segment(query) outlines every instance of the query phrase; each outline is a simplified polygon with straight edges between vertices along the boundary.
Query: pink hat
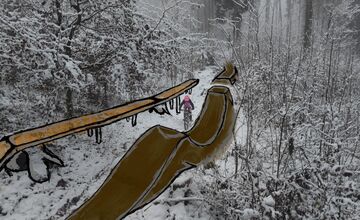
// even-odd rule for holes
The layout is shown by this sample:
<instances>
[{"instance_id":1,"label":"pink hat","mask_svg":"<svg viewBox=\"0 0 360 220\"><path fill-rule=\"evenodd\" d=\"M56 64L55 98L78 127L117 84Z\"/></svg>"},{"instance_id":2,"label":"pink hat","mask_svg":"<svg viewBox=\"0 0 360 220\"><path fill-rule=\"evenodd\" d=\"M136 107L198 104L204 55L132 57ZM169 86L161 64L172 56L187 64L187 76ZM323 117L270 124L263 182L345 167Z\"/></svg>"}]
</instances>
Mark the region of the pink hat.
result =
<instances>
[{"instance_id":1,"label":"pink hat","mask_svg":"<svg viewBox=\"0 0 360 220\"><path fill-rule=\"evenodd\" d=\"M187 94L184 98L184 101L189 101L190 99L190 98Z\"/></svg>"}]
</instances>

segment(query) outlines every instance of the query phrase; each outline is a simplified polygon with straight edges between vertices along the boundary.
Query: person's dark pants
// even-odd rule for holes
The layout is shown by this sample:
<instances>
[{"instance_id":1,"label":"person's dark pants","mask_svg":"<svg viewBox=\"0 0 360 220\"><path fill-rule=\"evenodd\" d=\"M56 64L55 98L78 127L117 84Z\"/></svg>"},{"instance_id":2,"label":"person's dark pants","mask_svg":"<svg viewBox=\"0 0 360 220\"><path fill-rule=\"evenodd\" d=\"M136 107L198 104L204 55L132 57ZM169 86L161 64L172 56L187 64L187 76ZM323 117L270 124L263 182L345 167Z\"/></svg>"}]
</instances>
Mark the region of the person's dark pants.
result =
<instances>
[{"instance_id":1,"label":"person's dark pants","mask_svg":"<svg viewBox=\"0 0 360 220\"><path fill-rule=\"evenodd\" d=\"M186 111L189 115L190 121L192 121L192 115L191 108L185 108L184 111L184 119L185 117Z\"/></svg>"}]
</instances>

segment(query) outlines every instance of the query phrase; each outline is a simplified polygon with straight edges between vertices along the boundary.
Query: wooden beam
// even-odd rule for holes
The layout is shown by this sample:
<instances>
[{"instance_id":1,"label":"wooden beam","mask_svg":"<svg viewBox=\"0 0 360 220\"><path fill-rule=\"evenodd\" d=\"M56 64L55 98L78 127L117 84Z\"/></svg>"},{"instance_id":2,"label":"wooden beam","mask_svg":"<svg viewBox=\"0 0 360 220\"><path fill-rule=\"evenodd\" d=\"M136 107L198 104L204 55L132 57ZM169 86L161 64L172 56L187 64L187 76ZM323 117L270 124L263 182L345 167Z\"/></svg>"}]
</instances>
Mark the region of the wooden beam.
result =
<instances>
[{"instance_id":1,"label":"wooden beam","mask_svg":"<svg viewBox=\"0 0 360 220\"><path fill-rule=\"evenodd\" d=\"M89 129L101 127L148 110L156 106L167 102L180 95L186 91L193 88L198 84L199 80L193 79L184 82L178 85L151 97L146 98L110 108L99 112L69 119L14 133L1 139L0 144L0 170L2 169L7 160L8 160L17 152L25 149L31 147L49 142L72 134L81 132Z\"/></svg>"}]
</instances>

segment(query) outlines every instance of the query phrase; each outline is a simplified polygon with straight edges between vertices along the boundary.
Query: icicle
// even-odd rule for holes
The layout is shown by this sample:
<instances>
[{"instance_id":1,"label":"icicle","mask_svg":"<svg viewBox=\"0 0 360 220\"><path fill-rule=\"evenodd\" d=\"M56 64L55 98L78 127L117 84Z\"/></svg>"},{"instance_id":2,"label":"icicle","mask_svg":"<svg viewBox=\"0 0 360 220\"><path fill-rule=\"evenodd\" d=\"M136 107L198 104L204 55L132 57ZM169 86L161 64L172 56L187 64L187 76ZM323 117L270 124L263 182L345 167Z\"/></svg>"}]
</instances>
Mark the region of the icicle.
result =
<instances>
[{"instance_id":1,"label":"icicle","mask_svg":"<svg viewBox=\"0 0 360 220\"><path fill-rule=\"evenodd\" d=\"M126 121L129 122L130 121L130 117L126 117Z\"/></svg>"},{"instance_id":2,"label":"icicle","mask_svg":"<svg viewBox=\"0 0 360 220\"><path fill-rule=\"evenodd\" d=\"M102 132L101 127L97 127L99 128L95 128L95 133L96 143L99 144L102 142Z\"/></svg>"},{"instance_id":3,"label":"icicle","mask_svg":"<svg viewBox=\"0 0 360 220\"><path fill-rule=\"evenodd\" d=\"M188 92L190 94L192 94L192 89L189 89Z\"/></svg>"},{"instance_id":4,"label":"icicle","mask_svg":"<svg viewBox=\"0 0 360 220\"><path fill-rule=\"evenodd\" d=\"M91 128L87 130L87 135L90 137L92 137L94 132L93 133L93 129Z\"/></svg>"},{"instance_id":5,"label":"icicle","mask_svg":"<svg viewBox=\"0 0 360 220\"><path fill-rule=\"evenodd\" d=\"M136 126L137 122L137 114L136 114L132 116L132 125L133 127Z\"/></svg>"},{"instance_id":6,"label":"icicle","mask_svg":"<svg viewBox=\"0 0 360 220\"><path fill-rule=\"evenodd\" d=\"M173 110L174 108L174 101L172 98L169 102L170 109Z\"/></svg>"},{"instance_id":7,"label":"icicle","mask_svg":"<svg viewBox=\"0 0 360 220\"><path fill-rule=\"evenodd\" d=\"M176 113L179 114L180 112L180 96L176 97Z\"/></svg>"}]
</instances>

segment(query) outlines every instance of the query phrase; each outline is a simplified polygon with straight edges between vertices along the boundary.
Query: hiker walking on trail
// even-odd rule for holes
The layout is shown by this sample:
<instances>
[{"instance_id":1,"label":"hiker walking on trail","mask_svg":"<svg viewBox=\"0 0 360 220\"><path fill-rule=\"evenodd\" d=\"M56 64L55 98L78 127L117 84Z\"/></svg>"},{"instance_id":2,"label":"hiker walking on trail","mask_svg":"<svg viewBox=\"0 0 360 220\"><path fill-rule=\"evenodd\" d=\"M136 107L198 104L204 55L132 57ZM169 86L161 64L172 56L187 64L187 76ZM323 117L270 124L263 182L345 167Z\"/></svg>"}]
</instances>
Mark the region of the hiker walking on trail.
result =
<instances>
[{"instance_id":1,"label":"hiker walking on trail","mask_svg":"<svg viewBox=\"0 0 360 220\"><path fill-rule=\"evenodd\" d=\"M184 121L188 115L191 122L192 120L192 116L191 111L194 110L194 105L189 96L187 95L186 95L180 105L180 108L181 110L183 105L184 107Z\"/></svg>"}]
</instances>

